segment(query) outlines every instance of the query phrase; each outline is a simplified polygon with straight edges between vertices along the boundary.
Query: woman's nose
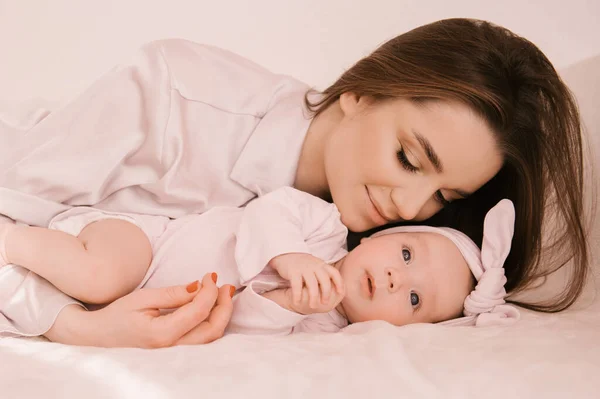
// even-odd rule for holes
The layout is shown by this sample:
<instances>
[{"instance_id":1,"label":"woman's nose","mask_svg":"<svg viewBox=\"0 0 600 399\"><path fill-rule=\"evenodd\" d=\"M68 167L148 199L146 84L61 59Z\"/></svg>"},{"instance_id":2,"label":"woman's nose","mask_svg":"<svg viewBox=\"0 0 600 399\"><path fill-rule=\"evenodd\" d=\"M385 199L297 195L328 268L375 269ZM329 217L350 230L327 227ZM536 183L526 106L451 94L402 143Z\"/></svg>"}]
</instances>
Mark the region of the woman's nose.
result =
<instances>
[{"instance_id":1,"label":"woman's nose","mask_svg":"<svg viewBox=\"0 0 600 399\"><path fill-rule=\"evenodd\" d=\"M417 187L413 189L401 188L397 188L392 191L392 201L400 218L406 221L415 219L421 212L431 197L432 195L431 190L428 190L423 187Z\"/></svg>"}]
</instances>

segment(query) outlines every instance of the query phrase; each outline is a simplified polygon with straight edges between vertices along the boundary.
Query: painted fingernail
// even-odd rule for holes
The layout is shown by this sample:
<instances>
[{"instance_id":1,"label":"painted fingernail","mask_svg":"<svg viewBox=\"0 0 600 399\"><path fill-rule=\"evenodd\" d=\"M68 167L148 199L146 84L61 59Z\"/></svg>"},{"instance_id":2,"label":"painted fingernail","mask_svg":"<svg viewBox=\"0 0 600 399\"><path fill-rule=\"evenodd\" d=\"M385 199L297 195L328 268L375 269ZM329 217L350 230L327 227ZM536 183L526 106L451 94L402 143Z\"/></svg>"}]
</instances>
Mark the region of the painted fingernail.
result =
<instances>
[{"instance_id":1,"label":"painted fingernail","mask_svg":"<svg viewBox=\"0 0 600 399\"><path fill-rule=\"evenodd\" d=\"M196 281L190 284L186 287L186 291L189 293L193 293L193 292L197 291L199 284L199 283L200 282Z\"/></svg>"},{"instance_id":2,"label":"painted fingernail","mask_svg":"<svg viewBox=\"0 0 600 399\"><path fill-rule=\"evenodd\" d=\"M233 298L234 295L236 290L234 286L230 286L230 296Z\"/></svg>"},{"instance_id":3,"label":"painted fingernail","mask_svg":"<svg viewBox=\"0 0 600 399\"><path fill-rule=\"evenodd\" d=\"M217 274L213 272L211 275L211 277L214 283L218 282L217 281L217 277L218 278Z\"/></svg>"}]
</instances>

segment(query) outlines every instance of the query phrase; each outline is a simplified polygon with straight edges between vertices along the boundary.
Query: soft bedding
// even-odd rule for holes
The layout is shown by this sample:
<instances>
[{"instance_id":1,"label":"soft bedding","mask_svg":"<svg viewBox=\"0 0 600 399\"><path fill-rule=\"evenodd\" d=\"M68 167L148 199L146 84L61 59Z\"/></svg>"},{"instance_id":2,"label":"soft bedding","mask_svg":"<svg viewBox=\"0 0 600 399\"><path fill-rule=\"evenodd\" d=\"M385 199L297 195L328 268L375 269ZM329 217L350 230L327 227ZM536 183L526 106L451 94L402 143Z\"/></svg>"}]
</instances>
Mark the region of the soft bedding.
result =
<instances>
[{"instance_id":1,"label":"soft bedding","mask_svg":"<svg viewBox=\"0 0 600 399\"><path fill-rule=\"evenodd\" d=\"M507 328L479 328L418 325L396 328L381 322L350 326L343 333L324 335L299 334L287 337L228 336L210 345L152 350L71 347L35 339L7 339L0 341L2 396L6 398L64 397L73 398L149 398L203 397L216 398L246 397L255 398L308 398L312 397L345 398L371 397L444 398L596 398L600 389L600 346L598 342L600 327L600 308L547 316L525 314L522 322Z\"/></svg>"}]
</instances>

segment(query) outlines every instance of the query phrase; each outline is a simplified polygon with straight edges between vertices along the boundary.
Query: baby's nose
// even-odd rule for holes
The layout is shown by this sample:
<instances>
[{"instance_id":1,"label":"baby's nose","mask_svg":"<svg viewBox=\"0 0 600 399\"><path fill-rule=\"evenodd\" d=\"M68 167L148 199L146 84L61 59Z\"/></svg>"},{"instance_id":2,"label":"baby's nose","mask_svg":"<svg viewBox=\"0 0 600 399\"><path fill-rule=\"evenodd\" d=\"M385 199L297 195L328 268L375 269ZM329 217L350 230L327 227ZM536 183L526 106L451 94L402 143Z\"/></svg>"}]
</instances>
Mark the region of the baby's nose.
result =
<instances>
[{"instance_id":1,"label":"baby's nose","mask_svg":"<svg viewBox=\"0 0 600 399\"><path fill-rule=\"evenodd\" d=\"M398 291L401 287L402 283L402 277L400 272L394 268L390 267L385 269L387 287L389 292L393 293Z\"/></svg>"}]
</instances>

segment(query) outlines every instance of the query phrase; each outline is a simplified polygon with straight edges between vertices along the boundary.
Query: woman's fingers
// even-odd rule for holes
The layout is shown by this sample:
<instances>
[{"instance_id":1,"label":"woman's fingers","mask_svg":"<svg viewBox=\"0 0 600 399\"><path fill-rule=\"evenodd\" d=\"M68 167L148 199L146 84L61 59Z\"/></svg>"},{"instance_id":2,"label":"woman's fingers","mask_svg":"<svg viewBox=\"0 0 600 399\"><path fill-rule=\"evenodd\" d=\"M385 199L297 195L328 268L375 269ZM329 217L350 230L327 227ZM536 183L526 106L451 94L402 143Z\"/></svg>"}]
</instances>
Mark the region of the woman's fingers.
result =
<instances>
[{"instance_id":1,"label":"woman's fingers","mask_svg":"<svg viewBox=\"0 0 600 399\"><path fill-rule=\"evenodd\" d=\"M218 289L209 273L203 278L201 287L191 302L180 307L173 312L159 317L155 319L154 333L162 337L168 341L176 341L208 318L217 300L218 294Z\"/></svg>"},{"instance_id":2,"label":"woman's fingers","mask_svg":"<svg viewBox=\"0 0 600 399\"><path fill-rule=\"evenodd\" d=\"M164 309L177 308L191 302L196 295L200 285L198 281L197 281L185 286L173 286L161 288L144 288L131 294L130 300L135 303L132 304L134 308L145 308Z\"/></svg>"},{"instance_id":3,"label":"woman's fingers","mask_svg":"<svg viewBox=\"0 0 600 399\"><path fill-rule=\"evenodd\" d=\"M209 343L223 336L225 329L231 318L233 307L230 285L226 285L219 288L218 298L215 306L212 310L207 320L203 321L197 326L185 334L177 343L177 345L192 345Z\"/></svg>"}]
</instances>

